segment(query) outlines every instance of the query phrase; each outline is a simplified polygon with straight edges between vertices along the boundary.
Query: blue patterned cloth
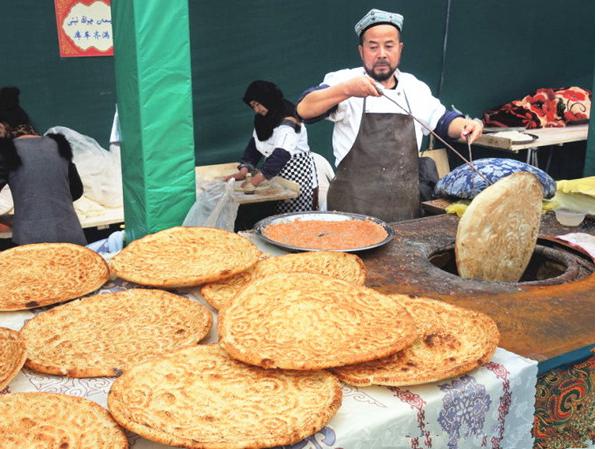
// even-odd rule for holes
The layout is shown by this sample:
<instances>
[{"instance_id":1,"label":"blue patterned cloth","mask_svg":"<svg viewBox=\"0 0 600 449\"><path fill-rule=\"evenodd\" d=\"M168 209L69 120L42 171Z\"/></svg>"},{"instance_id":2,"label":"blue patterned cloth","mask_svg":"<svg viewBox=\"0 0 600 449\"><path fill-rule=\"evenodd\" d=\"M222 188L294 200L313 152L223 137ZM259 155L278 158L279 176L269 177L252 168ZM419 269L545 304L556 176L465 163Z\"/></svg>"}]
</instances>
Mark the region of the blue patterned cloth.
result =
<instances>
[{"instance_id":1,"label":"blue patterned cloth","mask_svg":"<svg viewBox=\"0 0 600 449\"><path fill-rule=\"evenodd\" d=\"M556 183L548 174L538 168L517 160L500 158L485 158L473 161L473 164L490 182L494 183L503 178L517 172L528 172L534 174L539 180L543 187L544 198L550 198L554 196L556 191ZM434 194L437 197L457 197L463 199L472 199L479 193L487 187L486 182L465 163L455 169L439 180L435 187Z\"/></svg>"}]
</instances>

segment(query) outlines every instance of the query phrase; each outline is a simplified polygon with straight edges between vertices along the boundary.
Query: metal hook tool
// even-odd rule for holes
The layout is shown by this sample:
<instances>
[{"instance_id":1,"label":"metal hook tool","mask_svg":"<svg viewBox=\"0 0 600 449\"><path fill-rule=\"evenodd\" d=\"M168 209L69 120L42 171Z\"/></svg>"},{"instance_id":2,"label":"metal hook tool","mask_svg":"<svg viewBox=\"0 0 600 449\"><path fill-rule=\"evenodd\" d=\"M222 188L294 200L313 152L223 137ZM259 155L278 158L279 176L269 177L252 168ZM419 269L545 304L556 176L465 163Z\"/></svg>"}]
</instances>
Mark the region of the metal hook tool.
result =
<instances>
[{"instance_id":1,"label":"metal hook tool","mask_svg":"<svg viewBox=\"0 0 600 449\"><path fill-rule=\"evenodd\" d=\"M470 167L470 169L480 176L488 185L494 184L476 168L471 161L467 160L461 153L437 134L424 122L416 117L409 111L405 108L397 101L386 93L384 87L379 83L375 83L375 87L378 92L397 106L405 113L427 130L453 152ZM466 138L469 149L469 153L471 156L471 144L468 137Z\"/></svg>"}]
</instances>

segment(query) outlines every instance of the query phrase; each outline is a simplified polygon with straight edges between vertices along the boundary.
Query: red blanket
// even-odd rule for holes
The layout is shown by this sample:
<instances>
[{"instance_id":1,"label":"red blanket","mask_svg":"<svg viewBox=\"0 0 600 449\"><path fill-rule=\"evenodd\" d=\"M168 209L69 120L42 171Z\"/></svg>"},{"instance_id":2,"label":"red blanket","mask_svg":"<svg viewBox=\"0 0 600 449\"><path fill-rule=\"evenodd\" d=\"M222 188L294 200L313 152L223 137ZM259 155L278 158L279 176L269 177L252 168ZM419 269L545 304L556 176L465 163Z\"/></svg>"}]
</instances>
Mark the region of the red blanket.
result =
<instances>
[{"instance_id":1,"label":"red blanket","mask_svg":"<svg viewBox=\"0 0 600 449\"><path fill-rule=\"evenodd\" d=\"M529 129L533 128L554 127L564 127L570 125L588 123L591 109L591 91L578 87L571 87L567 88L541 88L520 100L515 100L496 108L485 111L483 122L486 127L525 127Z\"/></svg>"}]
</instances>

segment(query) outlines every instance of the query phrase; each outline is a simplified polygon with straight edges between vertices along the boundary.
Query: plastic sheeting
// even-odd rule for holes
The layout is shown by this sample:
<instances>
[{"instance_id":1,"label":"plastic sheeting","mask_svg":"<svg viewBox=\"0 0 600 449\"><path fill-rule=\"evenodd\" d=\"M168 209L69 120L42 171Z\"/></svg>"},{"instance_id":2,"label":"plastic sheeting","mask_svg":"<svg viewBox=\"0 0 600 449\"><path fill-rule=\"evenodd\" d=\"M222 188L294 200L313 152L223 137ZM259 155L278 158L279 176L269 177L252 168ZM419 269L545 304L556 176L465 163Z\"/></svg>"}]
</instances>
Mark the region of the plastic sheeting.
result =
<instances>
[{"instance_id":1,"label":"plastic sheeting","mask_svg":"<svg viewBox=\"0 0 600 449\"><path fill-rule=\"evenodd\" d=\"M84 187L84 195L89 199L105 207L114 208L123 206L122 189L120 148L114 145L109 152L100 146L96 140L69 128L61 126L55 126L47 130L44 134L55 133L63 134L73 149L73 161L76 165Z\"/></svg>"},{"instance_id":2,"label":"plastic sheeting","mask_svg":"<svg viewBox=\"0 0 600 449\"><path fill-rule=\"evenodd\" d=\"M112 0L112 7L115 59L115 72L121 133L122 166L126 241L129 242L146 234L181 224L195 199L194 142L188 6L187 0L170 0L167 7L163 0Z\"/></svg>"}]
</instances>

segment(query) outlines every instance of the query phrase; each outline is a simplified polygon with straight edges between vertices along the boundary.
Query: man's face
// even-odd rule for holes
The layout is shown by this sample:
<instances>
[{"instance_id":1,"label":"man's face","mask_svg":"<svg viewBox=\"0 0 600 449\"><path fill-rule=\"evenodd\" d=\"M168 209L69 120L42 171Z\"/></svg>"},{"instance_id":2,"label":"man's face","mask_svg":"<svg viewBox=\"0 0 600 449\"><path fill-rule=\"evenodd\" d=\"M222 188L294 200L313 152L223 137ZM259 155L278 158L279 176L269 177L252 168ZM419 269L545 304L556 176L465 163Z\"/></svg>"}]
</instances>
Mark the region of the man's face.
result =
<instances>
[{"instance_id":1,"label":"man's face","mask_svg":"<svg viewBox=\"0 0 600 449\"><path fill-rule=\"evenodd\" d=\"M365 31L362 37L362 43L357 47L365 69L369 76L378 81L385 81L391 78L395 70L399 66L403 43L400 41L398 29L392 25L384 24L374 26Z\"/></svg>"}]
</instances>

